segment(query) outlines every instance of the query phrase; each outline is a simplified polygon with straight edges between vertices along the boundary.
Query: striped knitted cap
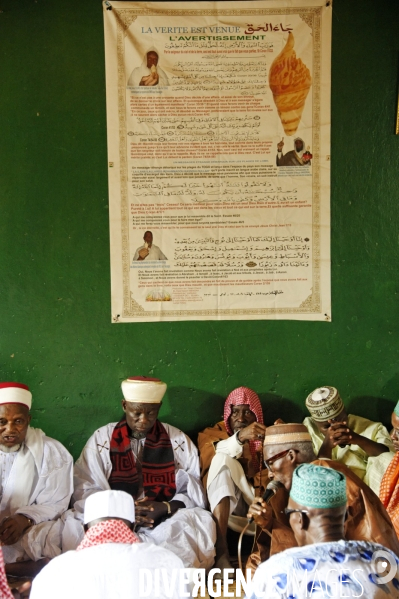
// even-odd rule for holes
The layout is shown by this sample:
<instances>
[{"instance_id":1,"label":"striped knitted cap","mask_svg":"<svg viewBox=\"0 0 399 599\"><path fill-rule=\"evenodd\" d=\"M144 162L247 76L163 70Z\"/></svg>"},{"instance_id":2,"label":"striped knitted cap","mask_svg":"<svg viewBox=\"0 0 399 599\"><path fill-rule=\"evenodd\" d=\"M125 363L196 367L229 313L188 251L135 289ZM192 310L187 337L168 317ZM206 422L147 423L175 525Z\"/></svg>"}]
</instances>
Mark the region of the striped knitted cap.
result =
<instances>
[{"instance_id":1,"label":"striped knitted cap","mask_svg":"<svg viewBox=\"0 0 399 599\"><path fill-rule=\"evenodd\" d=\"M304 442L311 442L311 437L307 429L303 424L295 423L287 423L283 424L279 424L267 427L264 441L264 445L285 445L289 446L291 443Z\"/></svg>"}]
</instances>

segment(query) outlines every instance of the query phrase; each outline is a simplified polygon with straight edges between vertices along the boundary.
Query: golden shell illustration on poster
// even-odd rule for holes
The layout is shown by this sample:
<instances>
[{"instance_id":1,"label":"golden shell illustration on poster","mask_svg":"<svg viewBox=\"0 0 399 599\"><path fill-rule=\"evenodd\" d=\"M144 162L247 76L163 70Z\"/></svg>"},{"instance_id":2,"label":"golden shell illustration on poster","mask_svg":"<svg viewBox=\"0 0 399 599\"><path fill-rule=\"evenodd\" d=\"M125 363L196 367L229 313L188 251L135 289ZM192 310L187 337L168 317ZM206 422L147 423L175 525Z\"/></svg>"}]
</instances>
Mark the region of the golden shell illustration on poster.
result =
<instances>
[{"instance_id":1,"label":"golden shell illustration on poster","mask_svg":"<svg viewBox=\"0 0 399 599\"><path fill-rule=\"evenodd\" d=\"M298 128L305 104L312 82L312 78L309 70L299 57L298 59L294 49L295 41L293 33L289 31L287 43L279 55L274 59L269 72L269 83L277 110L286 135L290 136L294 135Z\"/></svg>"}]
</instances>

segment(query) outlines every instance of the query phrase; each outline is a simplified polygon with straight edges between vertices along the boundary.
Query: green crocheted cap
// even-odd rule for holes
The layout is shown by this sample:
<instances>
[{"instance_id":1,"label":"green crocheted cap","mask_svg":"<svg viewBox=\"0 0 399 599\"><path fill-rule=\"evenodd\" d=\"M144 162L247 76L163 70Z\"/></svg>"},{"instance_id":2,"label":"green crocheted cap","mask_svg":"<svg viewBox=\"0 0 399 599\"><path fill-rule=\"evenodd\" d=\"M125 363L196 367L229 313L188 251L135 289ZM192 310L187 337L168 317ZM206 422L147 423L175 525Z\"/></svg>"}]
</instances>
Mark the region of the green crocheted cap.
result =
<instances>
[{"instance_id":1,"label":"green crocheted cap","mask_svg":"<svg viewBox=\"0 0 399 599\"><path fill-rule=\"evenodd\" d=\"M303 506L311 508L329 508L340 507L346 504L347 500L346 491L346 480L343 474L333 469L311 464L301 464L294 471L290 496L294 501Z\"/></svg>"},{"instance_id":2,"label":"green crocheted cap","mask_svg":"<svg viewBox=\"0 0 399 599\"><path fill-rule=\"evenodd\" d=\"M394 411L395 415L399 417L399 400L395 407L393 413Z\"/></svg>"}]
</instances>

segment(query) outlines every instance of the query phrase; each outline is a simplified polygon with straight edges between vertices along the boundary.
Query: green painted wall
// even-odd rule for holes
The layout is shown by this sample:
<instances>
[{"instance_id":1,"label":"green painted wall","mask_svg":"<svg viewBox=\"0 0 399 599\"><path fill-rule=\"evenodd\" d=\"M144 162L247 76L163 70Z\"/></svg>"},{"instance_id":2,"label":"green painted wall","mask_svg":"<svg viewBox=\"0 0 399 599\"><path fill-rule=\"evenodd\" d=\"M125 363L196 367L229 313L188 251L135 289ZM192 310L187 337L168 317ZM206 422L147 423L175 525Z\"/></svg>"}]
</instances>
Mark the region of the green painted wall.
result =
<instances>
[{"instance_id":1,"label":"green painted wall","mask_svg":"<svg viewBox=\"0 0 399 599\"><path fill-rule=\"evenodd\" d=\"M250 321L110 324L110 290L104 61L102 9L100 0L1 0L0 7L0 149L0 379L24 382L34 391L33 423L63 442L76 457L93 429L119 417L120 381L131 374L157 375L170 385L162 412L163 419L192 433L220 418L224 396L237 385L248 385L260 393L268 423L278 416L294 421L304 415L303 401L307 393L320 384L336 384L351 411L386 422L399 395L399 177L399 136L394 135L399 45L397 0L334 0L333 23L332 114L332 323Z\"/></svg>"}]
</instances>

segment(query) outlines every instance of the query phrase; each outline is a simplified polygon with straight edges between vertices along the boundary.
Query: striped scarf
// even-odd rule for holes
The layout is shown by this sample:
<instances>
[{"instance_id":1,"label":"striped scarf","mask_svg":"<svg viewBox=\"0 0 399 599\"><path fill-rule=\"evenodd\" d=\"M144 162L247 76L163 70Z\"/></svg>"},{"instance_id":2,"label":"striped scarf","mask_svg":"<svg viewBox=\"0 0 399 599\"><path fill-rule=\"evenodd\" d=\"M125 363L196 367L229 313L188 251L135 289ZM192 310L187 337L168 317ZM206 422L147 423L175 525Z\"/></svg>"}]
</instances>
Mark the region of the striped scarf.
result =
<instances>
[{"instance_id":1,"label":"striped scarf","mask_svg":"<svg viewBox=\"0 0 399 599\"><path fill-rule=\"evenodd\" d=\"M144 493L149 501L170 501L174 496L176 491L174 454L170 439L163 425L157 420L151 430L147 433L142 456L142 472ZM110 456L112 467L109 482L111 489L126 491L136 500L140 483L129 436L130 430L124 417L116 426L112 434L110 445Z\"/></svg>"}]
</instances>

